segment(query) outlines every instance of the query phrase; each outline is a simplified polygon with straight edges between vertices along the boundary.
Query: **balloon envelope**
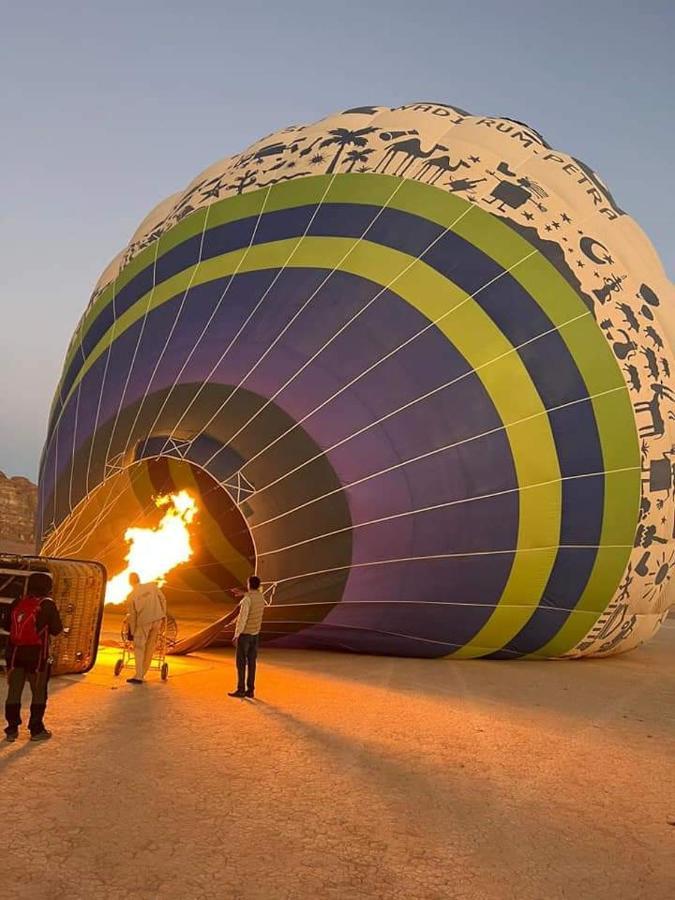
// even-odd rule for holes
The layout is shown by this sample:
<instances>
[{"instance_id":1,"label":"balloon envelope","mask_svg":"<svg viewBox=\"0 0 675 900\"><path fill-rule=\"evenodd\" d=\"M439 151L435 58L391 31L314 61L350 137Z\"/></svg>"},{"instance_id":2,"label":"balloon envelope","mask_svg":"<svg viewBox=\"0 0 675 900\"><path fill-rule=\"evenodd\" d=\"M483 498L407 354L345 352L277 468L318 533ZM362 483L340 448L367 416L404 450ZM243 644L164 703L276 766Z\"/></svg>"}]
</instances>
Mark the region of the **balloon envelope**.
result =
<instances>
[{"instance_id":1,"label":"balloon envelope","mask_svg":"<svg viewBox=\"0 0 675 900\"><path fill-rule=\"evenodd\" d=\"M166 594L196 646L226 638L236 601L226 592L256 570L269 591L263 639L272 645L333 648L416 656L494 657L599 655L630 649L653 634L672 603L673 525L673 291L650 244L595 173L577 159L552 148L535 130L514 120L474 116L452 106L423 103L399 108L359 107L310 125L288 128L211 167L147 215L126 249L107 267L73 336L53 405L41 467L40 518L44 553L100 558L113 573L123 567L125 528L156 523L155 495L188 488L200 505L193 560L170 574Z\"/></svg>"}]
</instances>

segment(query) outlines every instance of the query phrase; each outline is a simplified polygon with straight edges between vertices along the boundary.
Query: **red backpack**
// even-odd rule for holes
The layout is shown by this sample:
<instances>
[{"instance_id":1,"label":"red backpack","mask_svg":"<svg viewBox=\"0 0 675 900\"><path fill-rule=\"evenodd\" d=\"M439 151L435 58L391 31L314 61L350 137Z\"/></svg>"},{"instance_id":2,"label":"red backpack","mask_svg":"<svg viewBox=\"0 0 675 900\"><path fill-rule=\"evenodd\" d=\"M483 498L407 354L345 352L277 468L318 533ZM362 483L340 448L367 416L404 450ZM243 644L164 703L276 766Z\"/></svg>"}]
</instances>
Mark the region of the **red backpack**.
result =
<instances>
[{"instance_id":1,"label":"red backpack","mask_svg":"<svg viewBox=\"0 0 675 900\"><path fill-rule=\"evenodd\" d=\"M42 603L42 598L31 596L25 596L20 600L11 613L10 640L13 647L42 646L44 642L44 635L37 628L37 619Z\"/></svg>"}]
</instances>

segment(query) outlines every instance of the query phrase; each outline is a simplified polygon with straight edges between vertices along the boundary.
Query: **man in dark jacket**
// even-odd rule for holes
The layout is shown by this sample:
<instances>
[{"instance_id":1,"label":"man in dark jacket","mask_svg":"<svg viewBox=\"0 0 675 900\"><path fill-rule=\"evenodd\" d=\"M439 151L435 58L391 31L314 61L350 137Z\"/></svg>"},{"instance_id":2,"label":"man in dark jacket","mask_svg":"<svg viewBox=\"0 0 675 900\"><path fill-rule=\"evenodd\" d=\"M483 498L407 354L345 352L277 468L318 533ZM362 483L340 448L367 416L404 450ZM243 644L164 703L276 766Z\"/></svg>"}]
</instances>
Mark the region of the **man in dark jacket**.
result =
<instances>
[{"instance_id":1,"label":"man in dark jacket","mask_svg":"<svg viewBox=\"0 0 675 900\"><path fill-rule=\"evenodd\" d=\"M53 734L45 728L43 720L47 703L48 685L51 663L49 645L50 637L58 635L64 630L57 607L50 595L52 588L52 579L48 573L36 572L29 576L25 595L12 603L8 614L7 630L11 632L7 645L6 656L8 691L5 707L7 725L5 729L6 741L16 741L21 720L21 698L26 680L30 684L32 695L29 726L32 741L48 740Z\"/></svg>"}]
</instances>

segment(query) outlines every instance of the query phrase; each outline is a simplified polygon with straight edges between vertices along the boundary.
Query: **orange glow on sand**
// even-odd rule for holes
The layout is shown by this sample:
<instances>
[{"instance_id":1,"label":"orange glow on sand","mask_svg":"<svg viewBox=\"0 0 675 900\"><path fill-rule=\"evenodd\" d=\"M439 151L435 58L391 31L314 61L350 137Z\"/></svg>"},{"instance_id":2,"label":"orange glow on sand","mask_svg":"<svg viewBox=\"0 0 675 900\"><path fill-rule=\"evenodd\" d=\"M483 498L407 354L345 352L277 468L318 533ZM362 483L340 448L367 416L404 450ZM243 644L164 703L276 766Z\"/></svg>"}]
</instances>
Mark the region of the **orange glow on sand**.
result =
<instances>
[{"instance_id":1,"label":"orange glow on sand","mask_svg":"<svg viewBox=\"0 0 675 900\"><path fill-rule=\"evenodd\" d=\"M130 546L125 557L128 564L124 570L109 580L106 591L106 603L119 604L123 603L130 591L129 574L134 571L139 575L141 582L156 581L161 585L170 571L191 558L193 553L190 538L189 526L197 513L197 504L189 492L183 490L177 493L158 497L155 501L158 508L169 507L156 528L128 528L123 537Z\"/></svg>"}]
</instances>

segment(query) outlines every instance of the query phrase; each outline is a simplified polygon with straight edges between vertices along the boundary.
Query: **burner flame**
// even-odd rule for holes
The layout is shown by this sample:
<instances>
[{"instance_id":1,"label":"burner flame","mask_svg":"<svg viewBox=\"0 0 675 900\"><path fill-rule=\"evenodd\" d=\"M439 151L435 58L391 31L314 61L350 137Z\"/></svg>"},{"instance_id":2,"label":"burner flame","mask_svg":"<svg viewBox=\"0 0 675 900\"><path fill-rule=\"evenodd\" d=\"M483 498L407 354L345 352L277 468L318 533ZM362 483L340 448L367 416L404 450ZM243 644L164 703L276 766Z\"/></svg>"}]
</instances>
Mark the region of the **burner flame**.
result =
<instances>
[{"instance_id":1,"label":"burner flame","mask_svg":"<svg viewBox=\"0 0 675 900\"><path fill-rule=\"evenodd\" d=\"M106 591L106 603L119 604L124 602L130 591L129 574L136 571L142 583L155 580L160 586L164 583L166 575L176 567L188 561L193 555L189 527L197 513L197 504L189 492L183 490L178 493L160 496L155 501L158 508L168 507L156 528L143 528L129 527L123 536L129 547L125 559L128 564L124 570L109 580Z\"/></svg>"}]
</instances>

